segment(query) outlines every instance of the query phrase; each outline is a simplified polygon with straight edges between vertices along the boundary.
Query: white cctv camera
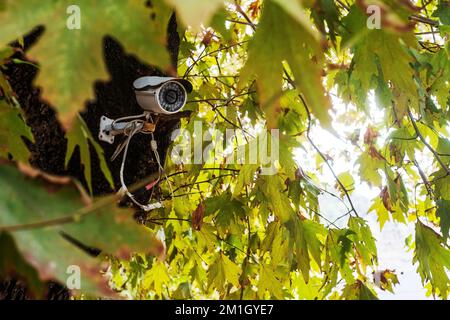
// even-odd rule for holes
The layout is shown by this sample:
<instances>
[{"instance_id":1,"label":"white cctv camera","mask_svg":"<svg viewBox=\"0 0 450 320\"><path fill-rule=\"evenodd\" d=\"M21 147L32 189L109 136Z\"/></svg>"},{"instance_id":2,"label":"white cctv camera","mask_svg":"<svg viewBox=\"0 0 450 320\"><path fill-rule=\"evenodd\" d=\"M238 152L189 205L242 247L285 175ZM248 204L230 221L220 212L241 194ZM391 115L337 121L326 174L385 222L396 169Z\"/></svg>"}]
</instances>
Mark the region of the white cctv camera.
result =
<instances>
[{"instance_id":1,"label":"white cctv camera","mask_svg":"<svg viewBox=\"0 0 450 320\"><path fill-rule=\"evenodd\" d=\"M125 116L114 120L103 116L100 118L99 139L110 144L114 143L115 136L120 135L128 136L116 149L111 159L113 160L123 151L122 162L120 172L120 181L122 186L121 190L138 206L145 211L149 211L163 206L162 202L151 203L146 205L139 203L128 189L124 181L124 170L128 147L131 139L135 134L140 133L151 134L151 141L150 146L158 163L159 177L161 176L163 169L157 148L157 144L153 134L156 128L156 122L153 122L152 113L157 115L161 114L170 115L178 112L185 106L187 99L187 94L192 91L192 84L187 80L170 77L163 77L147 76L136 79L133 84L137 101L140 107L144 110L143 114Z\"/></svg>"},{"instance_id":2,"label":"white cctv camera","mask_svg":"<svg viewBox=\"0 0 450 320\"><path fill-rule=\"evenodd\" d=\"M145 76L134 81L133 85L137 101L139 105L144 111L144 113L136 116L127 116L114 120L102 115L100 122L99 139L112 144L116 135L126 134L133 130L144 130L144 122L141 118L151 119L150 113L170 115L179 112L185 106L187 99L187 94L191 92L193 88L191 83L187 80L170 77Z\"/></svg>"},{"instance_id":3,"label":"white cctv camera","mask_svg":"<svg viewBox=\"0 0 450 320\"><path fill-rule=\"evenodd\" d=\"M192 84L187 80L170 77L145 76L137 79L133 84L136 96L137 102L144 111L149 111L158 114L173 114L178 112L185 106L187 99L187 94L192 91Z\"/></svg>"}]
</instances>

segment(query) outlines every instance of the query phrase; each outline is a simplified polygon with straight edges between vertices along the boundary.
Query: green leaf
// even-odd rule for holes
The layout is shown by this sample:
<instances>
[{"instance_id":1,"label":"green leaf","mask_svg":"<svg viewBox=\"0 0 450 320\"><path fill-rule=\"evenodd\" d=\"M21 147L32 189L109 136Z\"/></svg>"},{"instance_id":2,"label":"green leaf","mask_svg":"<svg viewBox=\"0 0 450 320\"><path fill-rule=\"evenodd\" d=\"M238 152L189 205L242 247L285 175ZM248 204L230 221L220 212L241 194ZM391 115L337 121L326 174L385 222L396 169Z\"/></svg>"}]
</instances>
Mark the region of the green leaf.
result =
<instances>
[{"instance_id":1,"label":"green leaf","mask_svg":"<svg viewBox=\"0 0 450 320\"><path fill-rule=\"evenodd\" d=\"M205 202L205 215L215 215L214 218L215 223L221 232L223 234L224 234L231 230L236 232L235 228L238 224L238 218L243 218L245 215L245 210L243 204L238 200L233 198L229 192L223 192L220 196L208 198Z\"/></svg>"},{"instance_id":2,"label":"green leaf","mask_svg":"<svg viewBox=\"0 0 450 320\"><path fill-rule=\"evenodd\" d=\"M286 135L296 135L306 130L306 125L307 115L306 110L300 99L298 90L288 90L283 92L283 94L280 100L280 104L283 111L284 116L279 119L279 127L281 132L286 132Z\"/></svg>"},{"instance_id":3,"label":"green leaf","mask_svg":"<svg viewBox=\"0 0 450 320\"><path fill-rule=\"evenodd\" d=\"M210 0L206 1L188 0L165 0L168 4L173 6L176 10L177 14L181 17L181 21L187 26L193 27L195 31L200 30L202 25L207 26L217 10L224 4L224 0Z\"/></svg>"},{"instance_id":4,"label":"green leaf","mask_svg":"<svg viewBox=\"0 0 450 320\"><path fill-rule=\"evenodd\" d=\"M310 262L311 261L310 256L312 257L320 268L322 263L321 256L323 245L320 238L325 236L326 232L322 225L321 225L311 220L294 219L286 223L295 244L297 263L299 268L302 273L306 283L309 281L311 265Z\"/></svg>"},{"instance_id":5,"label":"green leaf","mask_svg":"<svg viewBox=\"0 0 450 320\"><path fill-rule=\"evenodd\" d=\"M14 159L27 163L30 155L30 153L23 140L22 139L23 136L33 142L34 139L30 129L24 122L20 110L10 107L4 101L0 101L0 157L8 159L8 153L12 155Z\"/></svg>"},{"instance_id":6,"label":"green leaf","mask_svg":"<svg viewBox=\"0 0 450 320\"><path fill-rule=\"evenodd\" d=\"M36 271L20 254L16 245L11 235L4 233L0 233L0 279L6 279L8 276L21 278L25 280L30 294L38 299L43 298L44 290L43 284L40 280Z\"/></svg>"},{"instance_id":7,"label":"green leaf","mask_svg":"<svg viewBox=\"0 0 450 320\"><path fill-rule=\"evenodd\" d=\"M386 179L388 184L388 188L390 200L393 205L393 209L392 210L394 217L397 221L404 222L404 216L407 215L409 208L409 203L408 194L400 174L395 174L388 166L385 170L386 174Z\"/></svg>"},{"instance_id":8,"label":"green leaf","mask_svg":"<svg viewBox=\"0 0 450 320\"><path fill-rule=\"evenodd\" d=\"M372 290L367 287L362 281L358 280L354 283L349 285L349 284L346 285L341 296L341 299L348 300L378 300L378 299Z\"/></svg>"},{"instance_id":9,"label":"green leaf","mask_svg":"<svg viewBox=\"0 0 450 320\"><path fill-rule=\"evenodd\" d=\"M441 154L441 161L442 159L444 163L450 163L450 140L443 138L440 137L438 140L438 144L436 150L436 151L440 156Z\"/></svg>"},{"instance_id":10,"label":"green leaf","mask_svg":"<svg viewBox=\"0 0 450 320\"><path fill-rule=\"evenodd\" d=\"M436 215L439 217L440 225L444 240L445 239L447 239L449 235L450 225L450 201L441 199L436 201L437 210L436 211Z\"/></svg>"},{"instance_id":11,"label":"green leaf","mask_svg":"<svg viewBox=\"0 0 450 320\"><path fill-rule=\"evenodd\" d=\"M434 17L438 17L443 25L450 25L450 5L448 1L446 0L439 0L437 8L433 14Z\"/></svg>"},{"instance_id":12,"label":"green leaf","mask_svg":"<svg viewBox=\"0 0 450 320\"><path fill-rule=\"evenodd\" d=\"M448 277L448 273L450 270L450 250L446 247L444 239L434 231L420 222L416 222L415 234L415 247L413 263L418 263L418 268L417 270L421 277L424 284L428 282L432 284L434 294L436 287L439 291L439 293L442 298L447 298L450 287L450 282Z\"/></svg>"},{"instance_id":13,"label":"green leaf","mask_svg":"<svg viewBox=\"0 0 450 320\"><path fill-rule=\"evenodd\" d=\"M349 236L353 241L355 245L355 248L362 263L363 263L363 267L370 266L377 263L377 250L375 242L375 238L373 236L370 228L365 221L361 218L351 217L348 223L349 228L355 233Z\"/></svg>"},{"instance_id":14,"label":"green leaf","mask_svg":"<svg viewBox=\"0 0 450 320\"><path fill-rule=\"evenodd\" d=\"M247 186L255 180L256 172L258 168L257 164L251 165L253 164L244 164L241 168L239 173L233 193L234 198L238 197L244 188L246 186Z\"/></svg>"},{"instance_id":15,"label":"green leaf","mask_svg":"<svg viewBox=\"0 0 450 320\"><path fill-rule=\"evenodd\" d=\"M390 221L390 216L388 211L384 205L382 200L380 196L377 196L373 201L373 202L371 206L368 211L368 213L372 212L374 210L377 215L377 219L380 225L380 230L382 230L384 226L387 221Z\"/></svg>"},{"instance_id":16,"label":"green leaf","mask_svg":"<svg viewBox=\"0 0 450 320\"><path fill-rule=\"evenodd\" d=\"M167 267L162 261L156 261L151 267L150 269L145 272L143 281L142 285L144 289L148 289L152 287L156 294L160 297L162 297L163 287L165 285L167 286L170 282L170 277L168 272Z\"/></svg>"},{"instance_id":17,"label":"green leaf","mask_svg":"<svg viewBox=\"0 0 450 320\"><path fill-rule=\"evenodd\" d=\"M36 269L41 280L56 280L65 283L68 276L67 268L72 265L78 266L81 270L81 291L90 294L111 295L111 291L107 285L107 279L100 275L101 261L87 254L82 248L97 248L93 252L98 250L127 259L131 256L131 252L144 252L161 255L163 251L162 244L144 227L136 224L130 211L117 208L114 204L114 198L105 198L93 203L86 205L77 188L70 184L70 178L52 177L38 172L30 168L21 167L23 171L32 176L44 177L32 180L11 166L3 165L0 168L0 182L3 187L0 193L0 226L12 231L11 226L15 226L20 230L11 234L17 246L18 250L26 261ZM52 183L41 181L48 178Z\"/></svg>"},{"instance_id":18,"label":"green leaf","mask_svg":"<svg viewBox=\"0 0 450 320\"><path fill-rule=\"evenodd\" d=\"M382 157L376 149L372 145L368 150L361 154L361 155L357 161L359 165L359 174L362 180L366 182L370 185L381 186L381 176L378 170L384 169L384 161Z\"/></svg>"},{"instance_id":19,"label":"green leaf","mask_svg":"<svg viewBox=\"0 0 450 320\"><path fill-rule=\"evenodd\" d=\"M438 198L439 198L450 201L450 176L446 174L445 170L440 170L432 174L433 179L433 183L437 199Z\"/></svg>"},{"instance_id":20,"label":"green leaf","mask_svg":"<svg viewBox=\"0 0 450 320\"><path fill-rule=\"evenodd\" d=\"M336 34L340 25L339 16L340 15L337 6L333 0L318 0L315 4L316 8L319 7L320 9L312 11L312 17L318 26L319 30L323 33L329 35L330 38L335 44L336 40Z\"/></svg>"},{"instance_id":21,"label":"green leaf","mask_svg":"<svg viewBox=\"0 0 450 320\"><path fill-rule=\"evenodd\" d=\"M330 127L330 117L328 113L330 103L323 89L321 75L321 65L323 57L318 40L313 35L310 27L300 23L293 16L301 17L305 14L299 6L291 4L292 1L267 1L264 6L263 13L254 37L249 45L247 62L241 72L240 87L253 76L257 76L257 87L262 110L265 112L267 123L270 129L276 127L280 113L280 100L282 89L283 67L282 62L287 61L295 78L295 83L308 104L311 111L321 122L326 127ZM289 13L282 9L289 7ZM278 3L284 3L283 8Z\"/></svg>"},{"instance_id":22,"label":"green leaf","mask_svg":"<svg viewBox=\"0 0 450 320\"><path fill-rule=\"evenodd\" d=\"M227 11L224 9L219 9L214 15L211 20L210 24L212 28L221 34L225 41L231 41L233 36L232 31L232 29L227 29L226 25L227 19L228 18Z\"/></svg>"},{"instance_id":23,"label":"green leaf","mask_svg":"<svg viewBox=\"0 0 450 320\"><path fill-rule=\"evenodd\" d=\"M143 1L137 0L125 1L103 0L97 1L95 7L90 0L79 0L76 4L80 9L81 29L69 29L66 24L76 17L66 13L68 8L75 3L68 0L42 2L38 0L23 1L3 0L5 10L0 12L0 21L2 21L2 31L0 35L0 48L28 33L39 24L45 26L45 33L30 50L29 55L39 62L40 70L35 85L41 87L43 98L49 101L58 112L58 117L65 128L70 128L75 117L87 100L94 97L93 82L97 80L108 80L108 74L103 62L102 41L105 35L112 36L121 42L128 52L136 55L147 63L165 68L169 67L169 57L165 47L165 35L170 12L158 2L152 1L158 7L146 8Z\"/></svg>"},{"instance_id":24,"label":"green leaf","mask_svg":"<svg viewBox=\"0 0 450 320\"><path fill-rule=\"evenodd\" d=\"M329 229L325 244L326 252L325 261L323 265L324 271L329 276L325 278L323 282L324 289L323 290L323 297L327 296L332 289L337 283L339 273L347 283L354 283L354 278L353 271L350 265L350 257L352 253L352 241L350 237L354 232L348 229Z\"/></svg>"},{"instance_id":25,"label":"green leaf","mask_svg":"<svg viewBox=\"0 0 450 320\"><path fill-rule=\"evenodd\" d=\"M222 253L220 253L214 263L209 267L208 284L208 288L212 287L220 291L227 282L237 287L239 286L239 275L241 271L240 268L225 255Z\"/></svg>"},{"instance_id":26,"label":"green leaf","mask_svg":"<svg viewBox=\"0 0 450 320\"><path fill-rule=\"evenodd\" d=\"M258 294L261 299L264 299L265 292L268 291L270 295L278 299L283 299L284 297L282 288L282 284L279 279L277 279L274 272L273 267L261 264L259 271Z\"/></svg>"},{"instance_id":27,"label":"green leaf","mask_svg":"<svg viewBox=\"0 0 450 320\"><path fill-rule=\"evenodd\" d=\"M280 176L276 175L269 175L267 176L259 176L257 180L256 187L256 191L259 191L259 196L261 197L261 201L283 222L290 220L293 216L294 212L286 192L283 192L286 188L283 181Z\"/></svg>"},{"instance_id":28,"label":"green leaf","mask_svg":"<svg viewBox=\"0 0 450 320\"><path fill-rule=\"evenodd\" d=\"M346 191L350 194L354 191L355 187L355 182L353 177L351 173L347 171L340 174L338 176L339 179L343 185ZM337 183L336 186L338 188L341 192L341 196L342 198L345 194L345 191L339 189L342 189L341 185Z\"/></svg>"},{"instance_id":29,"label":"green leaf","mask_svg":"<svg viewBox=\"0 0 450 320\"><path fill-rule=\"evenodd\" d=\"M298 166L297 165L294 159L294 149L300 147L300 144L294 139L290 136L283 134L279 135L279 163L281 168L281 172L282 172L290 179L294 179L296 170Z\"/></svg>"},{"instance_id":30,"label":"green leaf","mask_svg":"<svg viewBox=\"0 0 450 320\"><path fill-rule=\"evenodd\" d=\"M430 62L432 66L428 76L431 88L430 89L431 93L436 96L436 100L437 100L442 110L446 110L447 103L450 97L450 83L449 85L450 77L450 54L447 47L446 49L442 49L436 54L431 57ZM446 8L450 13L450 6Z\"/></svg>"},{"instance_id":31,"label":"green leaf","mask_svg":"<svg viewBox=\"0 0 450 320\"><path fill-rule=\"evenodd\" d=\"M417 140L414 129L411 124L395 130L387 137L391 142L389 146L390 154L396 164L400 162L404 159L405 155L411 160L415 160L415 150L422 150L423 147Z\"/></svg>"},{"instance_id":32,"label":"green leaf","mask_svg":"<svg viewBox=\"0 0 450 320\"><path fill-rule=\"evenodd\" d=\"M344 18L343 22L349 33L343 40L346 44L350 44L354 53L352 62L351 77L360 82L363 92L368 92L371 88L375 88L375 83L372 82L373 77L378 77L386 82L391 82L393 86L393 91L396 101L395 105L398 119L405 115L408 101L415 108L417 108L419 99L417 87L414 81L414 70L411 65L414 62L412 56L408 54L401 41L414 47L415 40L413 32L393 33L386 28L369 30L367 27L367 16L358 6L354 5L351 9L349 14Z\"/></svg>"},{"instance_id":33,"label":"green leaf","mask_svg":"<svg viewBox=\"0 0 450 320\"><path fill-rule=\"evenodd\" d=\"M114 184L113 179L105 158L102 148L93 138L84 120L78 115L73 127L66 135L68 141L65 161L65 165L67 166L75 150L76 146L79 146L80 156L83 167L84 176L86 180L89 189L92 195L92 183L91 158L89 148L89 142L94 147L100 162L100 168L108 181L112 189L114 189Z\"/></svg>"}]
</instances>

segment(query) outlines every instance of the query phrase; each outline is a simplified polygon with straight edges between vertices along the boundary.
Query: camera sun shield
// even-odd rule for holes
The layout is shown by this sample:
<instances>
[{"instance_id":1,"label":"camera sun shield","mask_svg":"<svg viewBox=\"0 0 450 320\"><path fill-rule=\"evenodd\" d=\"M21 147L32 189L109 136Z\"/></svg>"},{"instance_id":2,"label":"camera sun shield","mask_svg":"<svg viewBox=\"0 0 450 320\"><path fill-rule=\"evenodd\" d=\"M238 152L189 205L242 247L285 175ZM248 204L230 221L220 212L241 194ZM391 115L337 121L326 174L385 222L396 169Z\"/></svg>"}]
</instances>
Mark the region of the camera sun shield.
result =
<instances>
[{"instance_id":1,"label":"camera sun shield","mask_svg":"<svg viewBox=\"0 0 450 320\"><path fill-rule=\"evenodd\" d=\"M187 94L192 91L192 84L187 80L168 77L141 77L134 82L133 86L134 86L137 102L144 111L150 111L159 114L171 114L179 112L185 106L187 99Z\"/></svg>"}]
</instances>

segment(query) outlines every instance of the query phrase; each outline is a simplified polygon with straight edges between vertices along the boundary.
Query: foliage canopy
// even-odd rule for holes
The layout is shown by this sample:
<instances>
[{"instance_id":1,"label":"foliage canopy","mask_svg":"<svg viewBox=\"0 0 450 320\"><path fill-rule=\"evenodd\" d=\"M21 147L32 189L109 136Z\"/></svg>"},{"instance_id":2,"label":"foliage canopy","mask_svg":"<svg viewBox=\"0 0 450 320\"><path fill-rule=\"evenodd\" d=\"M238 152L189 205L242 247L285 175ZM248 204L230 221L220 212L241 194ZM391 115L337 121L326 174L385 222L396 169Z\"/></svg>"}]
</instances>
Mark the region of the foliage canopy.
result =
<instances>
[{"instance_id":1,"label":"foliage canopy","mask_svg":"<svg viewBox=\"0 0 450 320\"><path fill-rule=\"evenodd\" d=\"M118 195L94 200L73 179L50 176L26 165L30 154L23 139L34 140L6 77L0 72L0 156L4 159L0 166L0 278L13 272L26 278L36 296L42 295L42 280L55 279L65 283L67 265L81 265L84 285L79 293L104 296L115 291L133 298L310 299L376 299L376 289L394 291L398 278L393 270L378 270L377 245L366 215L355 208L352 196L363 183L380 191L368 210L377 215L380 229L389 221L413 226L414 237L406 239L407 249L414 252L413 262L429 294L446 300L450 289L450 146L448 122L450 111L450 5L447 0L417 1L370 0L239 0L233 1L153 0L150 7L143 1L97 1L95 6L80 0L82 29L68 30L66 9L74 1L26 1L0 0L0 71L19 61L9 59L13 53L9 43L22 37L38 25L45 25L45 33L28 53L38 65L39 75L35 85L42 87L43 96L54 106L68 138L67 162L78 144L88 189L92 194L89 143L99 156L102 171L112 185L111 175L100 144L94 139L78 113L94 95L93 81L108 78L101 51L103 36L110 35L120 41L128 52L170 74L165 35L172 10L177 11L181 41L177 73L195 85L186 108L193 112L189 121L182 121L182 128L193 134L196 120L220 130L242 128L243 136L234 141L233 150L255 136L275 127L280 130L280 154L275 175L261 175L260 164L228 164L223 156L213 164L174 164L169 156L165 165L168 178L160 183L165 206L150 213L144 226L134 223L130 210L117 208ZM323 150L315 135L319 131L344 141L352 162L350 170L335 172L334 163L346 159L344 150ZM321 209L321 196L329 194L348 208L334 222ZM94 259L73 245L78 242L102 250L102 255ZM369 28L370 20L379 18L379 28ZM325 172L331 172L333 182L323 179ZM301 150L311 159L297 159ZM109 265L105 274L102 263Z\"/></svg>"}]
</instances>

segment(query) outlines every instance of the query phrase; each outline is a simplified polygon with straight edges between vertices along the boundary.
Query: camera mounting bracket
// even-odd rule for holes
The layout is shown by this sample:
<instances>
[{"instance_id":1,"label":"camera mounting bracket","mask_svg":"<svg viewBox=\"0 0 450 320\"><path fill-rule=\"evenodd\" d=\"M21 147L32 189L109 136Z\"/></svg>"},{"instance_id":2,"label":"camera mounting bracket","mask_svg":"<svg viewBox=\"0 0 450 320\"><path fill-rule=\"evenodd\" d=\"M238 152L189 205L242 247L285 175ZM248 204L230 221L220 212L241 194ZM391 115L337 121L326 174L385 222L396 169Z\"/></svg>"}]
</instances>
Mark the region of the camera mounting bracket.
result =
<instances>
[{"instance_id":1,"label":"camera mounting bracket","mask_svg":"<svg viewBox=\"0 0 450 320\"><path fill-rule=\"evenodd\" d=\"M151 135L151 149L157 162L159 175L157 179L151 187L152 193L149 198L153 196L154 185L158 183L164 174L173 197L173 190L162 165L156 140L154 134L158 120L158 115L172 115L180 112L187 101L187 94L192 91L192 84L187 80L168 77L141 77L135 81L133 85L138 105L144 110L143 114L132 116L127 116L116 119L111 119L103 115L100 119L98 139L113 145L116 135L123 135L126 137L124 141L118 145L110 160L113 161L119 154L123 152L122 161L120 169L120 181L122 186L119 192L127 195L132 201L132 202L145 211L161 208L163 205L160 201L144 205L138 202L127 188L124 178L124 171L127 155L128 147L133 136L139 133ZM152 114L156 117L156 122L153 121Z\"/></svg>"},{"instance_id":2,"label":"camera mounting bracket","mask_svg":"<svg viewBox=\"0 0 450 320\"><path fill-rule=\"evenodd\" d=\"M112 126L114 120L108 118L104 116L103 115L100 119L100 130L98 134L98 139L99 137L100 141L108 142L109 144L113 144L114 142L114 138L118 133ZM123 126L122 122L120 125Z\"/></svg>"},{"instance_id":3,"label":"camera mounting bracket","mask_svg":"<svg viewBox=\"0 0 450 320\"><path fill-rule=\"evenodd\" d=\"M123 118L121 119L133 119L133 120L125 122L120 119L114 120L102 115L100 121L98 140L113 144L116 136L125 134L126 136L132 129L146 134L153 133L156 129L157 120L156 123L140 120L136 120L137 118L142 117L148 118L148 114L147 112L141 115Z\"/></svg>"}]
</instances>

